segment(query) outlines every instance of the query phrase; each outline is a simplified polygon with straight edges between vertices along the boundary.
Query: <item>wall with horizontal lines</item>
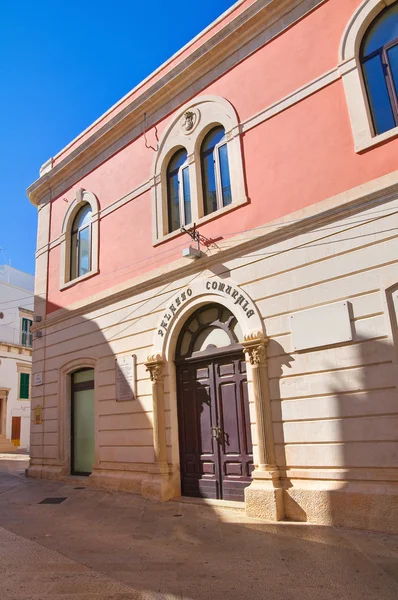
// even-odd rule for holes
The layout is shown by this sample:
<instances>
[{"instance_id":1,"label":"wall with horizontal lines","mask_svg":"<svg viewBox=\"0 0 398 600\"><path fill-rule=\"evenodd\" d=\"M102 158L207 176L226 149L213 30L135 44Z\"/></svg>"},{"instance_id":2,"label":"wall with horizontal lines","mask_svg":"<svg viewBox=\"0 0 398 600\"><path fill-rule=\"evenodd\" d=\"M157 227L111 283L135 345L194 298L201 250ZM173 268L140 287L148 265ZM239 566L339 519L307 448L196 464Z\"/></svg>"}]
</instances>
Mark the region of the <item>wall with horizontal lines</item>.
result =
<instances>
[{"instance_id":1,"label":"wall with horizontal lines","mask_svg":"<svg viewBox=\"0 0 398 600\"><path fill-rule=\"evenodd\" d=\"M398 407L396 349L393 342L394 314L388 310L386 289L398 282L398 197L372 206L366 201L361 209L300 233L300 229L276 243L254 240L255 249L237 256L235 245L229 244L236 255L201 272L200 267L183 277L167 276L165 283L83 314L81 309L66 313L53 325L48 325L41 349L36 349L35 372L45 369L44 404L44 425L32 426L31 447L32 464L59 465L59 431L64 425L59 423L60 368L71 359L96 358L97 443L98 469L132 473L133 490L139 491L141 481L153 459L151 383L144 364L151 352L159 321L176 293L195 278L225 275L247 292L261 313L268 337L268 373L278 467L286 468L285 477L294 495L294 488L321 482L330 486L366 481L367 493L372 494L396 485L398 478ZM299 352L293 350L289 317L294 312L328 304L340 300L349 301L354 340L343 344ZM115 355L128 351L137 356L137 400L117 403L115 399ZM170 392L167 373L165 382L168 459L178 470L178 453L176 399ZM41 388L32 388L32 403L42 393Z\"/></svg>"}]
</instances>

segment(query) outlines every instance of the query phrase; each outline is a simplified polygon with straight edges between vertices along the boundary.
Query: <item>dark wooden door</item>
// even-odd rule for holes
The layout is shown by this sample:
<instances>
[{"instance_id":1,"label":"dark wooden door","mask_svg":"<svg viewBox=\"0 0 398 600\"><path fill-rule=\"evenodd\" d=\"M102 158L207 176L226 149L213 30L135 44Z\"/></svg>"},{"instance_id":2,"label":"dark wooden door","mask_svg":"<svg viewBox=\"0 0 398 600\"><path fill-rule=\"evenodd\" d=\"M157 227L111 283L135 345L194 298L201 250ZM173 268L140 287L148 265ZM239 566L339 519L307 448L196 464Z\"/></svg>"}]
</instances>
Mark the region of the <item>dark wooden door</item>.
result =
<instances>
[{"instance_id":1,"label":"dark wooden door","mask_svg":"<svg viewBox=\"0 0 398 600\"><path fill-rule=\"evenodd\" d=\"M178 376L179 388L178 393L179 405L178 409L179 417L180 456L183 495L210 498L220 498L219 471L220 466L218 454L217 441L212 434L212 429L216 424L216 406L214 400L214 382L212 365L207 362L202 363L182 365L178 369Z\"/></svg>"},{"instance_id":2,"label":"dark wooden door","mask_svg":"<svg viewBox=\"0 0 398 600\"><path fill-rule=\"evenodd\" d=\"M246 366L245 360L241 357L221 359L213 363L215 381L218 417L218 425L220 429L219 445L222 498L226 500L244 500L244 488L248 486L251 481L251 473L253 469L253 457L247 385Z\"/></svg>"},{"instance_id":3,"label":"dark wooden door","mask_svg":"<svg viewBox=\"0 0 398 600\"><path fill-rule=\"evenodd\" d=\"M182 495L190 496L244 501L244 488L250 483L253 463L245 361L241 352L239 355L227 356L204 361L187 362L178 366L177 371L181 477Z\"/></svg>"}]
</instances>

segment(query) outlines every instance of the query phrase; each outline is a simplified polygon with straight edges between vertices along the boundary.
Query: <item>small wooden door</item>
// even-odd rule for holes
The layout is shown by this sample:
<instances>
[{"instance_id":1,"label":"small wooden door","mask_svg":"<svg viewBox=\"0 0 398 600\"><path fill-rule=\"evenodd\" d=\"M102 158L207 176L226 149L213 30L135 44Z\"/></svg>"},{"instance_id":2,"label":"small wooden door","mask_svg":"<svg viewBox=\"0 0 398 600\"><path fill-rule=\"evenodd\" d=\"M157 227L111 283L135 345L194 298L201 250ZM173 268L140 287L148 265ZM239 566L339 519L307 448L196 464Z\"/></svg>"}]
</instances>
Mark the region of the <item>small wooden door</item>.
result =
<instances>
[{"instance_id":1,"label":"small wooden door","mask_svg":"<svg viewBox=\"0 0 398 600\"><path fill-rule=\"evenodd\" d=\"M200 361L188 362L177 367L180 452L182 494L188 496L244 501L244 488L250 484L253 461L247 388L246 366L242 351L234 355Z\"/></svg>"},{"instance_id":2,"label":"small wooden door","mask_svg":"<svg viewBox=\"0 0 398 600\"><path fill-rule=\"evenodd\" d=\"M21 446L20 445L21 431L21 417L14 417L13 415L12 420L12 425L11 440L13 444L17 447Z\"/></svg>"}]
</instances>

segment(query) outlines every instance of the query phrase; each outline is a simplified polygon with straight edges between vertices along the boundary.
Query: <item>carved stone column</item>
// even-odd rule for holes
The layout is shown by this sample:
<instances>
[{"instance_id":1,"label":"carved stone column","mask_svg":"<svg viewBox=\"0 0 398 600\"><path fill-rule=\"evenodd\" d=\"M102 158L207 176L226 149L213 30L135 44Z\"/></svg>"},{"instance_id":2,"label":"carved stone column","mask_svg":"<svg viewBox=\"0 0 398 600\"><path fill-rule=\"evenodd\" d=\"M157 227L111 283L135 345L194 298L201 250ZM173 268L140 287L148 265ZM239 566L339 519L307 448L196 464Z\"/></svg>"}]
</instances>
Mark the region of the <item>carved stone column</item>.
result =
<instances>
[{"instance_id":1,"label":"carved stone column","mask_svg":"<svg viewBox=\"0 0 398 600\"><path fill-rule=\"evenodd\" d=\"M255 468L252 474L253 482L245 491L246 513L251 516L275 520L279 520L284 517L283 500L283 491L281 487L279 470L276 463L271 407L269 392L266 347L268 340L260 332L245 336L243 344L252 379L252 394L250 400L254 402L257 428L257 458Z\"/></svg>"},{"instance_id":2,"label":"carved stone column","mask_svg":"<svg viewBox=\"0 0 398 600\"><path fill-rule=\"evenodd\" d=\"M147 357L146 370L149 372L152 385L153 417L153 434L155 461L156 466L162 468L166 465L167 466L166 443L165 415L164 412L164 399L163 376L164 364L160 356Z\"/></svg>"},{"instance_id":3,"label":"carved stone column","mask_svg":"<svg viewBox=\"0 0 398 600\"><path fill-rule=\"evenodd\" d=\"M170 499L171 489L169 483L169 467L167 461L165 412L164 401L164 383L163 379L164 369L164 362L160 355L147 357L146 368L150 375L152 386L153 418L153 439L155 463L148 469L148 478L143 481L142 486L142 496L160 500L166 500Z\"/></svg>"}]
</instances>

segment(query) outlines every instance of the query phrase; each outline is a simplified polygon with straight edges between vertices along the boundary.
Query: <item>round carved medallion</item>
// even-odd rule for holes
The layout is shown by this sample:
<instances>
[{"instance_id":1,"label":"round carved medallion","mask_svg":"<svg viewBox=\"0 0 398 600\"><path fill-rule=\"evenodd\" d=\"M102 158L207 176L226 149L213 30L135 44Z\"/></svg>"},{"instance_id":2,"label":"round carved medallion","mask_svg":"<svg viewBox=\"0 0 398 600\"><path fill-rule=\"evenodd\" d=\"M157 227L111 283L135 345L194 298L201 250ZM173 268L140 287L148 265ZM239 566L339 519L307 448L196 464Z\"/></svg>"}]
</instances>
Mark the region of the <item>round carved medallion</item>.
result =
<instances>
[{"instance_id":1,"label":"round carved medallion","mask_svg":"<svg viewBox=\"0 0 398 600\"><path fill-rule=\"evenodd\" d=\"M188 135L192 133L197 126L199 122L200 118L200 111L196 108L192 108L184 112L180 120L180 127L183 134Z\"/></svg>"}]
</instances>

